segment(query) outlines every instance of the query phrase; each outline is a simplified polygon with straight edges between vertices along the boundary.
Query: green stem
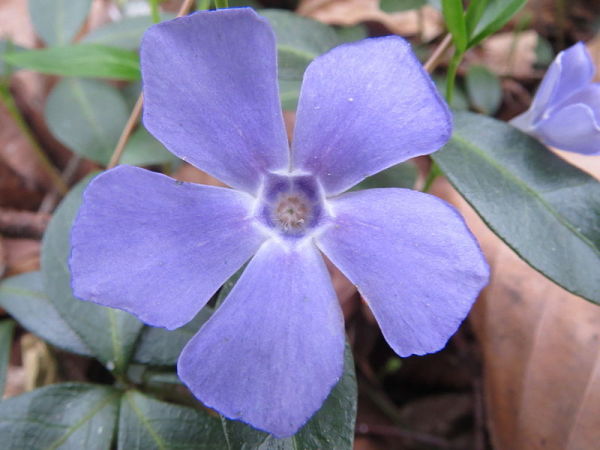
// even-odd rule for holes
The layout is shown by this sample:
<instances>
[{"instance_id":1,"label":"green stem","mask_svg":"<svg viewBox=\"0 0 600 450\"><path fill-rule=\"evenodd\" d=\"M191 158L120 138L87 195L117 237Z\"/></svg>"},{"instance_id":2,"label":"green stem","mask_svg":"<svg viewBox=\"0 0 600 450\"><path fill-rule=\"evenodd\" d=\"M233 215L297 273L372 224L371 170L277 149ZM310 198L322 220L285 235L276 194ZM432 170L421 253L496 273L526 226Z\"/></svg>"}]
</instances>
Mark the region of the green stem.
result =
<instances>
[{"instance_id":1,"label":"green stem","mask_svg":"<svg viewBox=\"0 0 600 450\"><path fill-rule=\"evenodd\" d=\"M433 160L432 159L432 164L430 168L429 172L425 181L424 188L423 186L422 192L429 192L430 189L433 184L433 183L438 176L443 175L443 172L437 163Z\"/></svg>"},{"instance_id":2,"label":"green stem","mask_svg":"<svg viewBox=\"0 0 600 450\"><path fill-rule=\"evenodd\" d=\"M196 4L196 10L198 11L202 11L209 10L211 5L211 0L198 0Z\"/></svg>"},{"instance_id":3,"label":"green stem","mask_svg":"<svg viewBox=\"0 0 600 450\"><path fill-rule=\"evenodd\" d=\"M159 0L150 0L151 13L152 19L154 23L158 23L161 21L160 17L159 4Z\"/></svg>"},{"instance_id":4,"label":"green stem","mask_svg":"<svg viewBox=\"0 0 600 450\"><path fill-rule=\"evenodd\" d=\"M228 4L228 0L215 0L215 6L217 9L221 9L228 8L229 6Z\"/></svg>"},{"instance_id":5,"label":"green stem","mask_svg":"<svg viewBox=\"0 0 600 450\"><path fill-rule=\"evenodd\" d=\"M10 90L6 84L0 84L0 101L4 106L13 120L16 124L31 146L39 162L48 175L56 190L62 195L66 194L68 187L62 178L58 170L53 165L45 153L41 148L35 139L15 102Z\"/></svg>"},{"instance_id":6,"label":"green stem","mask_svg":"<svg viewBox=\"0 0 600 450\"><path fill-rule=\"evenodd\" d=\"M449 64L446 82L446 100L449 105L451 105L452 101L455 84L455 81L458 67L462 59L464 53L459 51L460 50L456 50Z\"/></svg>"}]
</instances>

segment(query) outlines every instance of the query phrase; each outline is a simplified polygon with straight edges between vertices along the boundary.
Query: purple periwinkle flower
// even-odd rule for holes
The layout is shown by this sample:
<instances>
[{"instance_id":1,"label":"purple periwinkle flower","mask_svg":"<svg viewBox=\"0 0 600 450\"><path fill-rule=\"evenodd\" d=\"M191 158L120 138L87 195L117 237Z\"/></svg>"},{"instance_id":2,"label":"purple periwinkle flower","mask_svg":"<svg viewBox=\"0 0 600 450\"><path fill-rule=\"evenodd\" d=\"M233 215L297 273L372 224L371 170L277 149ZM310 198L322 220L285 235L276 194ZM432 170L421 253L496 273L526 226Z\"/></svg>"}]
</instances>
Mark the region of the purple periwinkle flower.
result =
<instances>
[{"instance_id":1,"label":"purple periwinkle flower","mask_svg":"<svg viewBox=\"0 0 600 450\"><path fill-rule=\"evenodd\" d=\"M592 83L595 72L595 66L584 44L580 42L558 54L546 73L529 109L525 112L511 120L512 125L537 138L545 144L559 149L587 155L600 155L600 83Z\"/></svg>"},{"instance_id":2,"label":"purple periwinkle flower","mask_svg":"<svg viewBox=\"0 0 600 450\"><path fill-rule=\"evenodd\" d=\"M178 374L198 399L229 418L241 420L281 438L295 433L320 407L342 374L345 335L342 314L321 252L354 283L371 308L389 344L399 355L424 354L441 349L463 320L488 277L488 268L475 240L456 211L437 197L404 189L379 189L342 193L366 177L409 158L433 152L446 142L452 129L448 109L407 44L399 36L370 39L336 48L312 62L304 75L291 151L286 137L278 93L275 37L267 22L247 8L198 13L151 27L144 37L141 54L145 99L144 122L149 131L175 154L228 184L233 189L184 183L140 168L120 166L96 177L87 188L72 234L71 272L76 297L131 312L150 325L174 329L190 321L229 277L250 261L229 296L183 350L178 363Z\"/></svg>"}]
</instances>

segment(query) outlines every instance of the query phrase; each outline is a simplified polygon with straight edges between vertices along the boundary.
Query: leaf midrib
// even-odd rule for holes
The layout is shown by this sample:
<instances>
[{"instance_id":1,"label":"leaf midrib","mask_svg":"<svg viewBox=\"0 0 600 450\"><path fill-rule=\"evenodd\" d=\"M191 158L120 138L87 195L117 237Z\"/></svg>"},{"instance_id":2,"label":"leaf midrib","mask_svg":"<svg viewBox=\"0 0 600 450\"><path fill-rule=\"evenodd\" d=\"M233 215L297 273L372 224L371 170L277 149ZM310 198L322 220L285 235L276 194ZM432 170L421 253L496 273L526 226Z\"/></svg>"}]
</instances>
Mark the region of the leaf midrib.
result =
<instances>
[{"instance_id":1,"label":"leaf midrib","mask_svg":"<svg viewBox=\"0 0 600 450\"><path fill-rule=\"evenodd\" d=\"M89 420L93 417L115 398L119 396L121 392L112 392L106 396L103 400L78 422L74 425L72 427L68 428L66 433L61 437L53 442L47 449L50 450L54 450L58 449L61 445L67 441L69 437L85 424Z\"/></svg>"},{"instance_id":2,"label":"leaf midrib","mask_svg":"<svg viewBox=\"0 0 600 450\"><path fill-rule=\"evenodd\" d=\"M128 391L125 395L127 402L134 413L138 419L156 443L159 449L164 450L169 449L164 441L151 425L144 414L138 407L133 398L134 393Z\"/></svg>"}]
</instances>

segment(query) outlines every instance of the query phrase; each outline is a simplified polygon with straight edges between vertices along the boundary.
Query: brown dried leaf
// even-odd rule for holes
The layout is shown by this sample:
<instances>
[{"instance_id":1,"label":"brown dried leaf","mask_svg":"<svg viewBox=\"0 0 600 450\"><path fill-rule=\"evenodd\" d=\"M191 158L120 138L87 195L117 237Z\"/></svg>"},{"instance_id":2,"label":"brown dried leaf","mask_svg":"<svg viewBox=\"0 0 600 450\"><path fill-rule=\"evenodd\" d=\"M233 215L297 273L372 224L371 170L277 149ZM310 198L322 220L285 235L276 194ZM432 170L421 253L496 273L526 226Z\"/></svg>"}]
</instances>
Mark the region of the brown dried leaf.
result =
<instances>
[{"instance_id":1,"label":"brown dried leaf","mask_svg":"<svg viewBox=\"0 0 600 450\"><path fill-rule=\"evenodd\" d=\"M488 229L461 197L447 184L438 183L436 190L443 197L457 205L481 243L492 269L492 280L477 303L470 317L483 350L486 399L490 431L496 449L592 449L600 440L600 307L570 294L535 271L520 259Z\"/></svg>"},{"instance_id":2,"label":"brown dried leaf","mask_svg":"<svg viewBox=\"0 0 600 450\"><path fill-rule=\"evenodd\" d=\"M2 123L2 127L0 127L0 161L7 165L10 169L21 177L27 190L38 190L41 188L51 188L51 180L45 171L36 154L33 145L22 132L17 123L10 115L4 103L0 100L0 123Z\"/></svg>"},{"instance_id":3,"label":"brown dried leaf","mask_svg":"<svg viewBox=\"0 0 600 450\"><path fill-rule=\"evenodd\" d=\"M534 66L536 59L536 48L538 39L538 35L533 29L516 34L511 32L498 33L488 38L482 43L480 51L469 55L469 59L471 63L482 64L500 76L511 76L519 78L530 78L539 76L534 72Z\"/></svg>"},{"instance_id":4,"label":"brown dried leaf","mask_svg":"<svg viewBox=\"0 0 600 450\"><path fill-rule=\"evenodd\" d=\"M6 253L4 247L3 239L1 235L0 236L0 280L5 272L7 264L6 259ZM0 308L0 313L4 310Z\"/></svg>"},{"instance_id":5,"label":"brown dried leaf","mask_svg":"<svg viewBox=\"0 0 600 450\"><path fill-rule=\"evenodd\" d=\"M39 270L40 264L40 249L41 245L39 241L31 239L25 239L3 238L4 246L6 253L7 266L6 275L10 276L37 270Z\"/></svg>"},{"instance_id":6,"label":"brown dried leaf","mask_svg":"<svg viewBox=\"0 0 600 450\"><path fill-rule=\"evenodd\" d=\"M420 12L413 10L391 13L386 13L379 9L379 0L301 0L297 10L298 14L303 15L328 24L350 26L366 22L377 22L382 24L391 32L398 35L406 36L419 34L424 41L429 41L440 35L443 31L443 21L440 12L429 6L422 7Z\"/></svg>"}]
</instances>

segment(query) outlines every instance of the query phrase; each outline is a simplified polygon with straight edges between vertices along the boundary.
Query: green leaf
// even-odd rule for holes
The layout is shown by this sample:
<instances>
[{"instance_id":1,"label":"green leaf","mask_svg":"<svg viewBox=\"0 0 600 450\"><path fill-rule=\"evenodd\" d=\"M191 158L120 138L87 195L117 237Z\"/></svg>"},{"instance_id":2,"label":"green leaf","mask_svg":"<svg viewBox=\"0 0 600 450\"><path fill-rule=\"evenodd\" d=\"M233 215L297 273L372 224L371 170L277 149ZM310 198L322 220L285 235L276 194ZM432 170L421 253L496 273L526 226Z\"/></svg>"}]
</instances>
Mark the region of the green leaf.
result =
<instances>
[{"instance_id":1,"label":"green leaf","mask_svg":"<svg viewBox=\"0 0 600 450\"><path fill-rule=\"evenodd\" d=\"M77 383L67 383L48 386L0 402L0 432L3 448L35 450L47 449L76 450L110 450L117 419L120 392L110 387Z\"/></svg>"},{"instance_id":2,"label":"green leaf","mask_svg":"<svg viewBox=\"0 0 600 450\"><path fill-rule=\"evenodd\" d=\"M9 77L12 72L12 68L10 64L5 63L4 56L9 53L17 53L25 50L24 48L15 44L9 40L4 39L0 39L0 82L2 77Z\"/></svg>"},{"instance_id":3,"label":"green leaf","mask_svg":"<svg viewBox=\"0 0 600 450\"><path fill-rule=\"evenodd\" d=\"M25 328L56 347L72 352L92 357L92 352L64 320L44 292L41 272L31 272L12 277L5 280L0 284L0 305Z\"/></svg>"},{"instance_id":4,"label":"green leaf","mask_svg":"<svg viewBox=\"0 0 600 450\"><path fill-rule=\"evenodd\" d=\"M14 321L8 319L0 321L0 398L1 400L5 387L6 379L13 341L12 339L15 325Z\"/></svg>"},{"instance_id":5,"label":"green leaf","mask_svg":"<svg viewBox=\"0 0 600 450\"><path fill-rule=\"evenodd\" d=\"M468 70L465 81L468 94L472 104L478 111L488 115L492 115L496 113L502 101L502 90L499 78L492 72L483 66L473 65Z\"/></svg>"},{"instance_id":6,"label":"green leaf","mask_svg":"<svg viewBox=\"0 0 600 450\"><path fill-rule=\"evenodd\" d=\"M136 449L152 450L187 449L228 449L228 443L218 419L206 413L187 407L168 403L157 400L137 391L129 391L122 397L119 417L118 448L123 450Z\"/></svg>"},{"instance_id":7,"label":"green leaf","mask_svg":"<svg viewBox=\"0 0 600 450\"><path fill-rule=\"evenodd\" d=\"M479 43L484 39L499 30L526 4L527 0L489 0L486 8L478 24L472 34L469 43L469 49Z\"/></svg>"},{"instance_id":8,"label":"green leaf","mask_svg":"<svg viewBox=\"0 0 600 450\"><path fill-rule=\"evenodd\" d=\"M350 346L346 344L344 373L342 378L334 388L322 407L297 434L289 438L277 439L266 433L256 430L241 422L223 420L223 425L228 438L229 448L234 449L258 448L265 450L328 449L345 450L351 450L353 446L354 431L356 416L357 390L353 358Z\"/></svg>"},{"instance_id":9,"label":"green leaf","mask_svg":"<svg viewBox=\"0 0 600 450\"><path fill-rule=\"evenodd\" d=\"M258 12L268 20L273 28L277 39L278 59L278 72L281 100L283 108L292 110L296 108L300 87L305 69L313 59L343 42L345 38L354 39L361 36L356 32L349 34L339 33L332 27L308 18L302 17L289 11L273 9L263 9Z\"/></svg>"},{"instance_id":10,"label":"green leaf","mask_svg":"<svg viewBox=\"0 0 600 450\"><path fill-rule=\"evenodd\" d=\"M543 37L538 35L537 40L535 51L536 56L535 67L538 68L547 68L551 64L555 57L554 51L551 44L547 39Z\"/></svg>"},{"instance_id":11,"label":"green leaf","mask_svg":"<svg viewBox=\"0 0 600 450\"><path fill-rule=\"evenodd\" d=\"M596 303L600 303L600 290L597 285L600 277L600 184L591 176L568 164L537 141L505 123L488 117L464 112L455 114L455 130L451 141L441 150L432 155L454 186L474 208L491 229L531 266L569 291Z\"/></svg>"},{"instance_id":12,"label":"green leaf","mask_svg":"<svg viewBox=\"0 0 600 450\"><path fill-rule=\"evenodd\" d=\"M460 53L464 52L467 47L468 38L462 0L442 0L442 11L446 25L452 36L454 44Z\"/></svg>"},{"instance_id":13,"label":"green leaf","mask_svg":"<svg viewBox=\"0 0 600 450\"><path fill-rule=\"evenodd\" d=\"M48 297L64 320L93 352L96 357L110 370L121 372L125 371L143 324L133 316L123 311L101 306L77 299L73 296L71 288L71 279L68 263L70 252L70 233L73 222L81 203L82 192L91 180L89 176L71 190L58 207L47 229L42 242L41 264L45 288Z\"/></svg>"},{"instance_id":14,"label":"green leaf","mask_svg":"<svg viewBox=\"0 0 600 450\"><path fill-rule=\"evenodd\" d=\"M195 318L184 326L172 331L166 330L167 329L145 326L138 341L132 360L134 363L147 364L155 366L174 366L183 348L191 338L209 318L213 311L211 307L204 307L196 316Z\"/></svg>"},{"instance_id":15,"label":"green leaf","mask_svg":"<svg viewBox=\"0 0 600 450\"><path fill-rule=\"evenodd\" d=\"M467 29L467 35L471 37L484 12L485 12L488 2L488 0L471 0L467 9L465 16L466 25Z\"/></svg>"},{"instance_id":16,"label":"green leaf","mask_svg":"<svg viewBox=\"0 0 600 450\"><path fill-rule=\"evenodd\" d=\"M107 164L129 115L129 111L121 94L116 88L101 82L93 80L82 80L74 78L66 78L59 82L49 95L45 109L45 118L51 131L57 139L76 153L101 164Z\"/></svg>"},{"instance_id":17,"label":"green leaf","mask_svg":"<svg viewBox=\"0 0 600 450\"><path fill-rule=\"evenodd\" d=\"M418 9L427 4L427 0L380 0L379 6L382 11L389 13Z\"/></svg>"},{"instance_id":18,"label":"green leaf","mask_svg":"<svg viewBox=\"0 0 600 450\"><path fill-rule=\"evenodd\" d=\"M139 48L143 34L147 28L154 24L150 16L135 17L125 18L119 21L110 23L94 30L84 37L81 42L100 44L130 50L135 50ZM173 14L161 13L161 20L168 20L176 17Z\"/></svg>"},{"instance_id":19,"label":"green leaf","mask_svg":"<svg viewBox=\"0 0 600 450\"><path fill-rule=\"evenodd\" d=\"M50 46L63 45L70 43L81 28L88 14L92 0L29 0L29 13L36 32L41 37L44 42Z\"/></svg>"},{"instance_id":20,"label":"green leaf","mask_svg":"<svg viewBox=\"0 0 600 450\"><path fill-rule=\"evenodd\" d=\"M3 58L8 63L23 69L27 69L46 74L67 76L102 78L125 80L136 80L140 79L139 62L139 57L136 52L119 48L89 43L43 49L6 53Z\"/></svg>"},{"instance_id":21,"label":"green leaf","mask_svg":"<svg viewBox=\"0 0 600 450\"><path fill-rule=\"evenodd\" d=\"M216 308L222 304L233 288L245 270L248 263L246 263L231 276L223 285L219 290L216 296L215 303Z\"/></svg>"},{"instance_id":22,"label":"green leaf","mask_svg":"<svg viewBox=\"0 0 600 450\"><path fill-rule=\"evenodd\" d=\"M391 167L385 170L367 178L351 189L354 190L358 190L376 188L396 187L401 188L406 188L410 189L414 188L418 173L416 165L409 161Z\"/></svg>"},{"instance_id":23,"label":"green leaf","mask_svg":"<svg viewBox=\"0 0 600 450\"><path fill-rule=\"evenodd\" d=\"M155 165L169 163L180 161L171 153L141 125L131 136L126 146L121 160L121 164L135 165L138 166Z\"/></svg>"}]
</instances>

